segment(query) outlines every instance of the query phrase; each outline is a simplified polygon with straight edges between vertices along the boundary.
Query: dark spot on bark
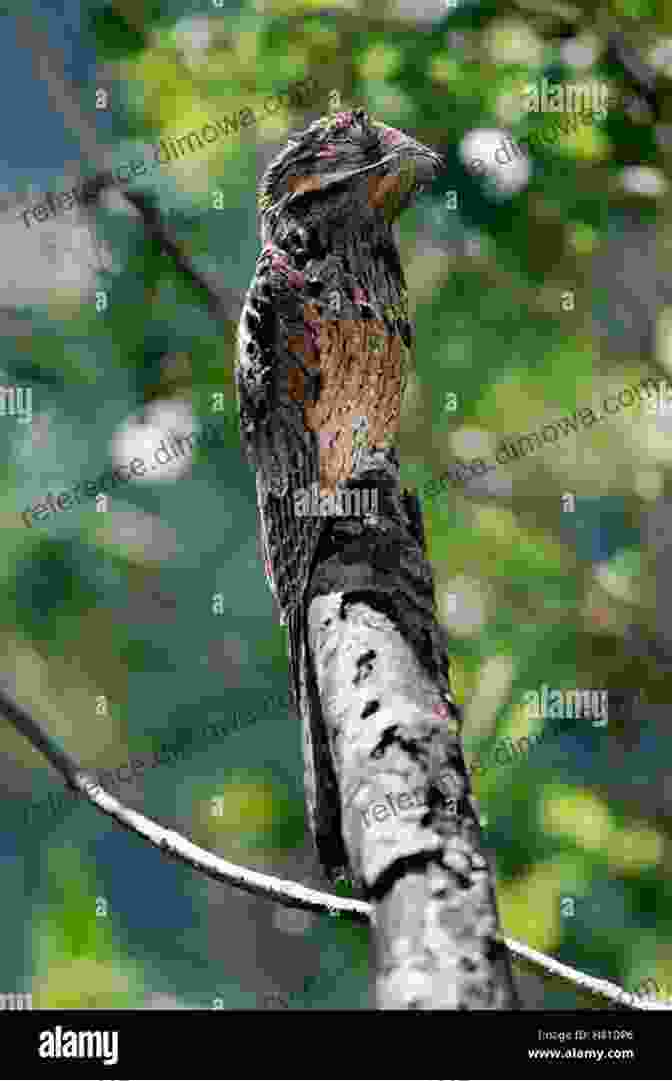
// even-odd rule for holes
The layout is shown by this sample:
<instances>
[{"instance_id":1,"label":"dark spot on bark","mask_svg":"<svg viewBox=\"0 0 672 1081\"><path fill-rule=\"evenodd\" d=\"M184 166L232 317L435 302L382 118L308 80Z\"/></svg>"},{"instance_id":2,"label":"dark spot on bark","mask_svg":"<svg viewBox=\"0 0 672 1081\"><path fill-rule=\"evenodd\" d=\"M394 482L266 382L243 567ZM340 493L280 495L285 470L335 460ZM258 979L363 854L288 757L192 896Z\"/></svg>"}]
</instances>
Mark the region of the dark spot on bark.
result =
<instances>
[{"instance_id":1,"label":"dark spot on bark","mask_svg":"<svg viewBox=\"0 0 672 1081\"><path fill-rule=\"evenodd\" d=\"M371 758L382 758L387 748L397 741L397 724L384 730L379 740L377 745L371 753Z\"/></svg>"},{"instance_id":2,"label":"dark spot on bark","mask_svg":"<svg viewBox=\"0 0 672 1081\"><path fill-rule=\"evenodd\" d=\"M367 718L379 710L380 704L378 700L372 700L371 702L367 703L361 715L362 720Z\"/></svg>"},{"instance_id":3,"label":"dark spot on bark","mask_svg":"<svg viewBox=\"0 0 672 1081\"><path fill-rule=\"evenodd\" d=\"M402 751L410 755L416 759L420 758L422 745L418 739L405 737L401 726L397 724L385 728L381 734L376 748L371 753L371 757L379 758L384 754L388 746L396 743L400 747Z\"/></svg>"},{"instance_id":4,"label":"dark spot on bark","mask_svg":"<svg viewBox=\"0 0 672 1081\"><path fill-rule=\"evenodd\" d=\"M357 673L354 680L354 685L357 686L361 681L364 678L370 674L372 667L372 663L370 663L376 659L376 654L374 650L370 650L361 656L357 662Z\"/></svg>"},{"instance_id":5,"label":"dark spot on bark","mask_svg":"<svg viewBox=\"0 0 672 1081\"><path fill-rule=\"evenodd\" d=\"M381 874L373 884L365 890L365 899L376 902L382 900L390 891L397 881L401 880L408 874L425 874L427 867L431 864L436 862L436 855L431 852L419 852L405 857L401 857L385 870Z\"/></svg>"},{"instance_id":6,"label":"dark spot on bark","mask_svg":"<svg viewBox=\"0 0 672 1081\"><path fill-rule=\"evenodd\" d=\"M478 964L470 958L466 957L463 957L460 962L460 966L464 971L469 972L474 972L478 970Z\"/></svg>"},{"instance_id":7,"label":"dark spot on bark","mask_svg":"<svg viewBox=\"0 0 672 1081\"><path fill-rule=\"evenodd\" d=\"M306 290L308 296L313 297L318 297L325 287L323 282L312 280L307 283Z\"/></svg>"}]
</instances>

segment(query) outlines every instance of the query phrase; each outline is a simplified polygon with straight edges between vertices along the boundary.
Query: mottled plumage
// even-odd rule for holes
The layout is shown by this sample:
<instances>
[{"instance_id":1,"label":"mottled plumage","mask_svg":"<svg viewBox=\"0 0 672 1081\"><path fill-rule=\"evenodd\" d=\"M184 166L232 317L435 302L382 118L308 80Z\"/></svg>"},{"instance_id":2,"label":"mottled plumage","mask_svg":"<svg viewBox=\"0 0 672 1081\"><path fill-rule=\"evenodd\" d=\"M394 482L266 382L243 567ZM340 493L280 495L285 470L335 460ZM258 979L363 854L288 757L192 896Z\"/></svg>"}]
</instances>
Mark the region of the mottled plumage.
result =
<instances>
[{"instance_id":1,"label":"mottled plumage","mask_svg":"<svg viewBox=\"0 0 672 1081\"><path fill-rule=\"evenodd\" d=\"M294 138L268 168L260 188L262 249L241 315L236 375L242 436L255 471L266 577L279 606L281 622L289 624L293 690L300 710L306 718L305 689L304 596L316 550L329 518L294 514L294 494L315 484L328 493L365 479L366 472L393 456L411 340L404 278L391 223L423 186L431 182L442 159L397 130L371 121L362 109L322 118ZM307 776L309 807L316 778ZM319 722L313 717L313 739Z\"/></svg>"}]
</instances>

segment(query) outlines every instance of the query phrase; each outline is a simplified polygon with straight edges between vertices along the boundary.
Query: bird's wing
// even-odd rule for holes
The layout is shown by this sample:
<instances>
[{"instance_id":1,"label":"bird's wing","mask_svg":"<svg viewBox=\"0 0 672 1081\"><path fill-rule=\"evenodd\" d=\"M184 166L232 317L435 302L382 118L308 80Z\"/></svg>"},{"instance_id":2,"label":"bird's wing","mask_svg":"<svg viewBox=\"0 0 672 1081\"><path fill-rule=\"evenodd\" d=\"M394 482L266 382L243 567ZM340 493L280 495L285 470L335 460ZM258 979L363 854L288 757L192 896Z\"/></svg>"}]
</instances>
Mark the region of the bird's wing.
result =
<instances>
[{"instance_id":1,"label":"bird's wing","mask_svg":"<svg viewBox=\"0 0 672 1081\"><path fill-rule=\"evenodd\" d=\"M304 322L303 278L277 249L265 249L258 261L256 273L246 297L239 326L239 348L236 380L239 402L241 436L256 473L261 536L267 581L279 604L282 623L303 593L323 522L319 517L295 514L296 500L319 482L319 454L317 436L305 426L303 412L304 396L314 394L318 383L311 367L318 354Z\"/></svg>"}]
</instances>

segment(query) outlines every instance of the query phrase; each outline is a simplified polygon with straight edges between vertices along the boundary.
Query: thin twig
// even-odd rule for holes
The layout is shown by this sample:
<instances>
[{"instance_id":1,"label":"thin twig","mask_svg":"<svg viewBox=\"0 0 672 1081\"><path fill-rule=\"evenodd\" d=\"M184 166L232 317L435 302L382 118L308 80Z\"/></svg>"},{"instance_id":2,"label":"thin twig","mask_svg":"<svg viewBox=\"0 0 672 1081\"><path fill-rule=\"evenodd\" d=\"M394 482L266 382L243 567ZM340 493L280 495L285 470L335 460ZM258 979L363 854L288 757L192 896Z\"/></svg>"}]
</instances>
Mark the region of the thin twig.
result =
<instances>
[{"instance_id":1,"label":"thin twig","mask_svg":"<svg viewBox=\"0 0 672 1081\"><path fill-rule=\"evenodd\" d=\"M627 1008L649 1010L672 1010L672 1004L656 1002L652 1003L644 1000L637 1000L633 992L628 992L611 982L593 977L560 962L526 945L506 938L507 946L521 961L540 969L553 978L563 980L575 986L577 990L587 992L612 1004Z\"/></svg>"},{"instance_id":2,"label":"thin twig","mask_svg":"<svg viewBox=\"0 0 672 1081\"><path fill-rule=\"evenodd\" d=\"M345 898L309 888L297 883L261 873L229 862L193 843L177 832L163 827L140 813L129 808L99 785L92 774L84 770L4 688L0 688L0 711L33 746L42 753L70 787L84 795L98 810L112 818L122 827L148 841L165 856L183 863L209 878L267 898L290 907L338 916L347 916L359 923L372 923L375 919L374 906L360 900ZM634 1009L672 1009L672 1005L637 1000L616 984L589 976L513 939L505 938L508 949L522 961L557 980L563 981L608 1003Z\"/></svg>"},{"instance_id":3,"label":"thin twig","mask_svg":"<svg viewBox=\"0 0 672 1081\"><path fill-rule=\"evenodd\" d=\"M359 922L368 923L371 917L370 906L364 902L337 897L230 863L194 844L176 832L162 826L127 806L104 789L97 781L93 773L87 771L47 733L44 729L4 688L0 688L0 711L35 748L40 751L66 782L67 786L85 796L88 801L123 827L147 840L164 854L184 863L211 878L298 908L348 915Z\"/></svg>"},{"instance_id":4,"label":"thin twig","mask_svg":"<svg viewBox=\"0 0 672 1081\"><path fill-rule=\"evenodd\" d=\"M162 251L171 257L177 270L189 279L203 297L211 314L216 318L222 318L237 322L239 318L246 292L215 287L202 272L197 269L190 258L184 251L175 237L166 225L152 197L146 193L132 192L123 192L125 199L132 204L141 217L147 234L157 241Z\"/></svg>"},{"instance_id":5,"label":"thin twig","mask_svg":"<svg viewBox=\"0 0 672 1081\"><path fill-rule=\"evenodd\" d=\"M92 203L108 188L116 188L123 200L140 216L146 231L172 259L177 270L193 284L204 298L212 315L238 323L245 292L216 287L199 271L180 245L175 235L164 222L150 195L125 191L118 186L110 167L112 159L112 148L101 145L92 119L79 104L76 91L65 75L62 58L51 45L45 32L38 28L33 17L15 15L17 42L32 53L33 65L37 79L45 83L52 106L61 114L69 129L77 135L83 153L94 165L97 173L85 182L86 200Z\"/></svg>"},{"instance_id":6,"label":"thin twig","mask_svg":"<svg viewBox=\"0 0 672 1081\"><path fill-rule=\"evenodd\" d=\"M585 17L582 9L575 5L549 0L543 4L530 0L513 0L513 7L521 10L527 17L556 18L570 25L575 25L581 22Z\"/></svg>"}]
</instances>

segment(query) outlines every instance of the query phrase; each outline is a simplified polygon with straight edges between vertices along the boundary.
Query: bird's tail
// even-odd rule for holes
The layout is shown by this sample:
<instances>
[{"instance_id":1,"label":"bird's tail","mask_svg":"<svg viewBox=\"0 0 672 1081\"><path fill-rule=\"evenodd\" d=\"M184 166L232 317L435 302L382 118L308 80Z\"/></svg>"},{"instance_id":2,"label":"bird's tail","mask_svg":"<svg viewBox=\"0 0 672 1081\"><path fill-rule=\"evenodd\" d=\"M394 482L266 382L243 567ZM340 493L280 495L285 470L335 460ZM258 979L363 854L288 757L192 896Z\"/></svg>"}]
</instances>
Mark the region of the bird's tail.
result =
<instances>
[{"instance_id":1,"label":"bird's tail","mask_svg":"<svg viewBox=\"0 0 672 1081\"><path fill-rule=\"evenodd\" d=\"M301 599L288 615L290 688L303 727L304 785L309 823L321 863L328 877L333 881L348 870L348 858L341 830L341 803L338 783L320 700L319 691L308 639L307 607Z\"/></svg>"}]
</instances>

